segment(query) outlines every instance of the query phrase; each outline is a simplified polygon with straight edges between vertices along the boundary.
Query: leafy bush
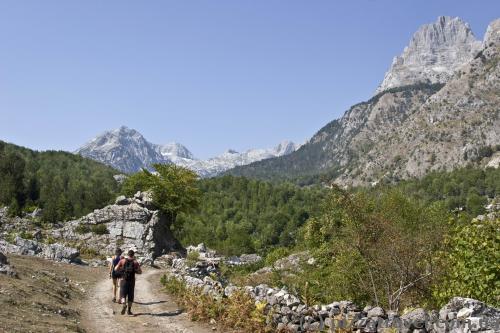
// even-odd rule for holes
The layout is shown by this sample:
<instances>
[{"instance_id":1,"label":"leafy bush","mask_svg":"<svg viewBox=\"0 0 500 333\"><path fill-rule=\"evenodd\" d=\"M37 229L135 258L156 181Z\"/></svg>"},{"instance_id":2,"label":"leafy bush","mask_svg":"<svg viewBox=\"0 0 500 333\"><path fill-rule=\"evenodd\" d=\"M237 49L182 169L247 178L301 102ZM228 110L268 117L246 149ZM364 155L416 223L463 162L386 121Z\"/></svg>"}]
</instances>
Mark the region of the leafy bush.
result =
<instances>
[{"instance_id":1,"label":"leafy bush","mask_svg":"<svg viewBox=\"0 0 500 333\"><path fill-rule=\"evenodd\" d=\"M196 264L196 263L199 259L200 255L199 252L195 251L189 252L186 258L186 263L188 266L192 266Z\"/></svg>"},{"instance_id":2,"label":"leafy bush","mask_svg":"<svg viewBox=\"0 0 500 333\"><path fill-rule=\"evenodd\" d=\"M265 265L268 266L272 267L276 261L289 255L291 252L289 248L282 247L278 247L270 251L266 256L265 261Z\"/></svg>"},{"instance_id":3,"label":"leafy bush","mask_svg":"<svg viewBox=\"0 0 500 333\"><path fill-rule=\"evenodd\" d=\"M27 239L32 240L33 238L33 234L27 231L22 231L19 233L19 237L24 238L22 239Z\"/></svg>"},{"instance_id":4,"label":"leafy bush","mask_svg":"<svg viewBox=\"0 0 500 333\"><path fill-rule=\"evenodd\" d=\"M75 228L75 232L79 234L83 234L91 232L90 226L86 224L80 224L76 227Z\"/></svg>"},{"instance_id":5,"label":"leafy bush","mask_svg":"<svg viewBox=\"0 0 500 333\"><path fill-rule=\"evenodd\" d=\"M500 307L500 219L492 220L474 220L470 223L458 225L446 239L446 251L442 251L440 259L447 268L446 274L441 283L437 285L434 291L434 295L439 302L445 304L451 297L458 296L469 297L481 300L495 307Z\"/></svg>"},{"instance_id":6,"label":"leafy bush","mask_svg":"<svg viewBox=\"0 0 500 333\"><path fill-rule=\"evenodd\" d=\"M130 196L139 191L152 191L154 205L168 217L174 226L177 219L177 215L181 213L189 213L199 205L200 194L197 185L197 177L196 173L186 168L180 167L173 164L152 164L157 173L152 173L146 170L143 170L127 178L124 183L122 188L124 193Z\"/></svg>"},{"instance_id":7,"label":"leafy bush","mask_svg":"<svg viewBox=\"0 0 500 333\"><path fill-rule=\"evenodd\" d=\"M306 269L294 279L287 281L300 295L305 293L306 280L310 282L307 286L307 293L321 301L330 301L334 299L351 299L357 302L378 304L396 310L405 305L414 303L421 303L430 299L432 281L435 277L431 273L436 264L433 259L433 254L441 247L441 239L446 232L449 215L441 205L426 206L419 202L408 198L405 194L393 190L375 195L369 195L365 193L350 194L337 188L333 190L325 205L324 212L320 217L311 219L306 224L303 233L304 241L317 259L317 268Z\"/></svg>"}]
</instances>

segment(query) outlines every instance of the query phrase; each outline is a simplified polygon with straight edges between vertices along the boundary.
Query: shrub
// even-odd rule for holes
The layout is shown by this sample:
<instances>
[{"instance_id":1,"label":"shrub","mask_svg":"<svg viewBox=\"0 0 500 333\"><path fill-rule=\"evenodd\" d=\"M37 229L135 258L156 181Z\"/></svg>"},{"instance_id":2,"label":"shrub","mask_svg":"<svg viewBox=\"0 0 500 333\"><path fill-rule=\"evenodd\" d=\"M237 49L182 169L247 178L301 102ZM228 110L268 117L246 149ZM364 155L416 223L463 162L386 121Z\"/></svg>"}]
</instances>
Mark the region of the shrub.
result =
<instances>
[{"instance_id":1,"label":"shrub","mask_svg":"<svg viewBox=\"0 0 500 333\"><path fill-rule=\"evenodd\" d=\"M496 307L500 306L500 226L500 219L479 221L475 220L468 224L456 226L452 233L445 239L446 251L440 252L440 259L446 268L445 278L435 288L433 294L439 303L445 303L452 297L457 296L468 297L479 299Z\"/></svg>"},{"instance_id":2,"label":"shrub","mask_svg":"<svg viewBox=\"0 0 500 333\"><path fill-rule=\"evenodd\" d=\"M189 314L192 320L199 321L206 321L213 319L218 323L224 327L241 332L273 332L270 328L266 326L266 318L264 314L265 303L256 303L254 299L244 291L237 291L227 298L215 298L211 295L202 293L200 289L192 288L194 289L187 288L183 282L175 278L164 275L161 279L161 282L169 293L173 294L177 301L188 309Z\"/></svg>"},{"instance_id":3,"label":"shrub","mask_svg":"<svg viewBox=\"0 0 500 333\"><path fill-rule=\"evenodd\" d=\"M80 224L75 228L75 232L79 234L83 234L88 233L91 231L89 226L85 224Z\"/></svg>"},{"instance_id":4,"label":"shrub","mask_svg":"<svg viewBox=\"0 0 500 333\"><path fill-rule=\"evenodd\" d=\"M265 265L268 266L273 266L276 261L289 255L291 251L287 248L283 247L279 247L270 251L267 255L265 259Z\"/></svg>"},{"instance_id":5,"label":"shrub","mask_svg":"<svg viewBox=\"0 0 500 333\"><path fill-rule=\"evenodd\" d=\"M188 266L192 266L196 264L196 263L199 259L200 255L199 252L195 251L189 252L186 258L186 263Z\"/></svg>"},{"instance_id":6,"label":"shrub","mask_svg":"<svg viewBox=\"0 0 500 333\"><path fill-rule=\"evenodd\" d=\"M24 239L28 239L31 240L33 239L33 234L29 232L25 231L21 231L19 234L19 238L20 237Z\"/></svg>"},{"instance_id":7,"label":"shrub","mask_svg":"<svg viewBox=\"0 0 500 333\"><path fill-rule=\"evenodd\" d=\"M350 194L337 188L333 190L329 199L326 203L323 215L308 221L303 231L305 243L317 259L316 267L304 270L292 283L298 293L308 297L319 297L321 302L336 299L350 299L358 303L370 302L396 310L408 304L424 302L430 298L434 265L433 254L442 246L441 240L446 231L449 215L441 205L424 206L421 202L409 199L405 194L394 190L383 193L369 195L365 193ZM305 281L310 281L306 288Z\"/></svg>"},{"instance_id":8,"label":"shrub","mask_svg":"<svg viewBox=\"0 0 500 333\"><path fill-rule=\"evenodd\" d=\"M78 249L82 258L91 259L98 257L99 257L99 255L98 251L92 248L90 248L83 246L79 246Z\"/></svg>"},{"instance_id":9,"label":"shrub","mask_svg":"<svg viewBox=\"0 0 500 333\"><path fill-rule=\"evenodd\" d=\"M108 234L109 232L106 226L107 225L101 224L95 224L97 225L92 225L90 228L91 232L95 233L93 234L101 235Z\"/></svg>"}]
</instances>

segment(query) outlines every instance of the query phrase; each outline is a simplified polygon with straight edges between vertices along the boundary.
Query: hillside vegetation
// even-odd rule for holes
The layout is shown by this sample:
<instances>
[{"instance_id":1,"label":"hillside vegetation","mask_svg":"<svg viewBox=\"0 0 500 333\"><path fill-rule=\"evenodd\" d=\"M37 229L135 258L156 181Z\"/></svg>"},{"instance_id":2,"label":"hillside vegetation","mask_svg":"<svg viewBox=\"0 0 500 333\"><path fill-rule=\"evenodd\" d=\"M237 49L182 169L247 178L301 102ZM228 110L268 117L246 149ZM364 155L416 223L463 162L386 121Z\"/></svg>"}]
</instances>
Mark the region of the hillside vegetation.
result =
<instances>
[{"instance_id":1,"label":"hillside vegetation","mask_svg":"<svg viewBox=\"0 0 500 333\"><path fill-rule=\"evenodd\" d=\"M184 244L195 244L204 242L209 246L223 253L230 254L236 254L256 252L266 252L271 248L277 246L295 246L298 231L304 224L306 220L316 212L321 201L325 194L325 190L319 187L301 188L295 185L287 183L277 184L238 177L226 176L220 178L206 179L199 182L202 198L198 210L190 214L183 214L179 216L179 222L183 225L176 234Z\"/></svg>"},{"instance_id":2,"label":"hillside vegetation","mask_svg":"<svg viewBox=\"0 0 500 333\"><path fill-rule=\"evenodd\" d=\"M57 151L51 151L39 152L0 141L0 205L9 206L9 214L14 215L20 215L23 211L29 212L38 207L43 209L41 219L45 222L52 222L63 221L76 217L82 216L96 209L111 203L118 191L118 185L113 176L119 172L100 163L67 152Z\"/></svg>"}]
</instances>

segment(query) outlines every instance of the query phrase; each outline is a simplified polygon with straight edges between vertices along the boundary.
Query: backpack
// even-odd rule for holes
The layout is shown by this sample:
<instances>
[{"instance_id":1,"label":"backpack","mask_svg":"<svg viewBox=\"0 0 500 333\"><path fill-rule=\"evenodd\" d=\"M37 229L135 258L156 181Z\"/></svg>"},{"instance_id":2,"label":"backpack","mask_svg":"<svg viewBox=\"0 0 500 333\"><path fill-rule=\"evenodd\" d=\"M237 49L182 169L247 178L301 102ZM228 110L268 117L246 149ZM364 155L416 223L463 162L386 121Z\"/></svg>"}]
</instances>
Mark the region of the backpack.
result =
<instances>
[{"instance_id":1,"label":"backpack","mask_svg":"<svg viewBox=\"0 0 500 333\"><path fill-rule=\"evenodd\" d=\"M123 271L123 277L124 279L129 281L134 279L135 277L135 269L134 260L132 259L126 259L126 260Z\"/></svg>"}]
</instances>

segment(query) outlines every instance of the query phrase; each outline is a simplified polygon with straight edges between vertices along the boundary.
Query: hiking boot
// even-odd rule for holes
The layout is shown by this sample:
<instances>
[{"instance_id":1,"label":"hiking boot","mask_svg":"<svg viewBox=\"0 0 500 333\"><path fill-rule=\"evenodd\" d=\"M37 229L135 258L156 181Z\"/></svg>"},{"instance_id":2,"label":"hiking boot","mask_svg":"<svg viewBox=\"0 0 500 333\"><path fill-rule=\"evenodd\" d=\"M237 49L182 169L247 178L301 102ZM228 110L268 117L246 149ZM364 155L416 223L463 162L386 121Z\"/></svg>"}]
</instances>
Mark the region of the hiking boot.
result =
<instances>
[{"instance_id":1,"label":"hiking boot","mask_svg":"<svg viewBox=\"0 0 500 333\"><path fill-rule=\"evenodd\" d=\"M133 314L130 309L128 309L127 314L127 315L132 316L133 316Z\"/></svg>"},{"instance_id":2,"label":"hiking boot","mask_svg":"<svg viewBox=\"0 0 500 333\"><path fill-rule=\"evenodd\" d=\"M127 305L125 305L127 304L123 305L121 312L121 315L124 315L127 309Z\"/></svg>"}]
</instances>

